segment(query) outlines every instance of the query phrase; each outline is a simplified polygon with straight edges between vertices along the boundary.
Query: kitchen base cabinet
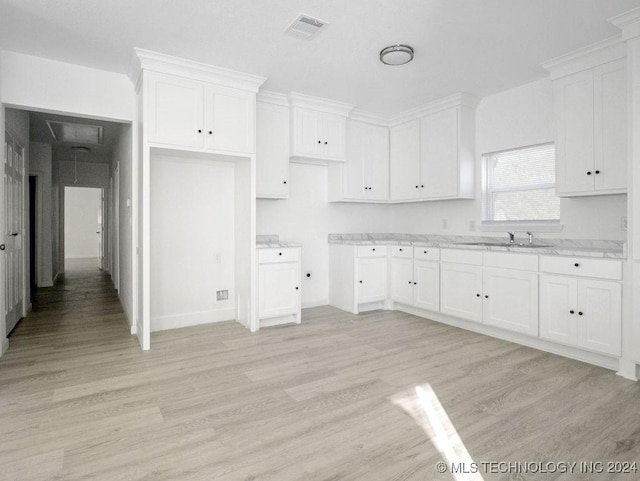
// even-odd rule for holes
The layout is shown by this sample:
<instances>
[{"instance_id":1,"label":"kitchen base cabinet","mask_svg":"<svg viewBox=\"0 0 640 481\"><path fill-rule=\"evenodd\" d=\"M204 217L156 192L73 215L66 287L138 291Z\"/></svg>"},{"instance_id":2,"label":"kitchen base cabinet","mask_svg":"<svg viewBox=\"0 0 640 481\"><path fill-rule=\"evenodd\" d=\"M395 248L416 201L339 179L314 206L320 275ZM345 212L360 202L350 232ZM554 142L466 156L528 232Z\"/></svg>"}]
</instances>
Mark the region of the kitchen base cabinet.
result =
<instances>
[{"instance_id":1,"label":"kitchen base cabinet","mask_svg":"<svg viewBox=\"0 0 640 481\"><path fill-rule=\"evenodd\" d=\"M442 313L468 320L482 322L482 300L481 296L482 288L482 267L473 265L455 264L442 263L440 270L441 281L440 286L440 310Z\"/></svg>"},{"instance_id":2,"label":"kitchen base cabinet","mask_svg":"<svg viewBox=\"0 0 640 481\"><path fill-rule=\"evenodd\" d=\"M292 322L301 323L300 282L300 248L270 249L258 249L258 328Z\"/></svg>"},{"instance_id":3,"label":"kitchen base cabinet","mask_svg":"<svg viewBox=\"0 0 640 481\"><path fill-rule=\"evenodd\" d=\"M356 314L362 310L367 310L385 307L388 296L387 288L388 268L387 246L361 246L330 244L330 281L329 304L340 309Z\"/></svg>"},{"instance_id":4,"label":"kitchen base cabinet","mask_svg":"<svg viewBox=\"0 0 640 481\"><path fill-rule=\"evenodd\" d=\"M549 340L593 351L617 356L621 355L621 284L617 282L543 274L540 279L540 337Z\"/></svg>"},{"instance_id":5,"label":"kitchen base cabinet","mask_svg":"<svg viewBox=\"0 0 640 481\"><path fill-rule=\"evenodd\" d=\"M439 248L430 248L398 246L391 246L390 299L397 303L437 312L440 304L440 277Z\"/></svg>"}]
</instances>

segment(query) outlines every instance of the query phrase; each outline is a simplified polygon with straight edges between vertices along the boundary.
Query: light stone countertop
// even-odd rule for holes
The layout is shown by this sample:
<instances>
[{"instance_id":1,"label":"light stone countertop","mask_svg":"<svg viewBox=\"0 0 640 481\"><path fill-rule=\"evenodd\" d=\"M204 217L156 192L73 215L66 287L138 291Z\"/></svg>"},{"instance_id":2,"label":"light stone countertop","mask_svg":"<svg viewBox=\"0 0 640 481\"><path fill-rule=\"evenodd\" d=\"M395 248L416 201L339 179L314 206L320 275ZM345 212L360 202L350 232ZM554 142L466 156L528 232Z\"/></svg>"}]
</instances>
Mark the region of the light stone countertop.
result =
<instances>
[{"instance_id":1,"label":"light stone countertop","mask_svg":"<svg viewBox=\"0 0 640 481\"><path fill-rule=\"evenodd\" d=\"M278 235L257 235L256 238L256 249L279 248L298 248L302 247L302 244L298 243L282 241L280 240Z\"/></svg>"},{"instance_id":2,"label":"light stone countertop","mask_svg":"<svg viewBox=\"0 0 640 481\"><path fill-rule=\"evenodd\" d=\"M467 245L463 243L476 242L509 242L506 237L453 236L406 234L388 234L360 233L358 234L329 234L328 242L332 244L367 245L399 245L478 250L565 256L598 257L604 258L625 259L627 255L626 243L621 241L557 239L538 239L534 238L533 247L513 245L495 246L487 246ZM528 243L527 239L516 237L516 243ZM537 244L544 244L549 246L534 247Z\"/></svg>"}]
</instances>

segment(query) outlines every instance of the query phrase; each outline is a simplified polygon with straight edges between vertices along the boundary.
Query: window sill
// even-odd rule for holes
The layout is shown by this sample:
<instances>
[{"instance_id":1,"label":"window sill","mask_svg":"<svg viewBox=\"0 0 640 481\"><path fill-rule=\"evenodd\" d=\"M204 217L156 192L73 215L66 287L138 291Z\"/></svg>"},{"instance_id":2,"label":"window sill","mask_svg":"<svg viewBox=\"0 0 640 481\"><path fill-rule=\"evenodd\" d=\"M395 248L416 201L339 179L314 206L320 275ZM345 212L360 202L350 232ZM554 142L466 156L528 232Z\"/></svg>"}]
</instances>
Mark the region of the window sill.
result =
<instances>
[{"instance_id":1,"label":"window sill","mask_svg":"<svg viewBox=\"0 0 640 481\"><path fill-rule=\"evenodd\" d=\"M541 233L550 232L548 233L561 232L563 229L564 225L559 223L559 221L484 221L478 225L478 230L486 232L497 232L516 231L520 232L524 231L528 231L536 233Z\"/></svg>"}]
</instances>

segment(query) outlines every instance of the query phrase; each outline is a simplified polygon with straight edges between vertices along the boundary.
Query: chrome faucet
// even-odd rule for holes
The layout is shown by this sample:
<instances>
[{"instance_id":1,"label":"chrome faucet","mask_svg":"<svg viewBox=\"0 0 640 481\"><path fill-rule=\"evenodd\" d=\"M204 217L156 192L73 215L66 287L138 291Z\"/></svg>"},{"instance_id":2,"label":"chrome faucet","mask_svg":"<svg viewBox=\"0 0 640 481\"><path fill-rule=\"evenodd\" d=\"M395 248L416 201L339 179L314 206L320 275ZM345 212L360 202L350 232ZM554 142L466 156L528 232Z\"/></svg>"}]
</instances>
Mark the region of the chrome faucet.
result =
<instances>
[{"instance_id":1,"label":"chrome faucet","mask_svg":"<svg viewBox=\"0 0 640 481\"><path fill-rule=\"evenodd\" d=\"M532 245L533 243L533 233L531 232L527 232L527 234L529 238L529 245Z\"/></svg>"},{"instance_id":2,"label":"chrome faucet","mask_svg":"<svg viewBox=\"0 0 640 481\"><path fill-rule=\"evenodd\" d=\"M514 244L515 242L515 232L508 232L509 238L509 242L510 244Z\"/></svg>"}]
</instances>

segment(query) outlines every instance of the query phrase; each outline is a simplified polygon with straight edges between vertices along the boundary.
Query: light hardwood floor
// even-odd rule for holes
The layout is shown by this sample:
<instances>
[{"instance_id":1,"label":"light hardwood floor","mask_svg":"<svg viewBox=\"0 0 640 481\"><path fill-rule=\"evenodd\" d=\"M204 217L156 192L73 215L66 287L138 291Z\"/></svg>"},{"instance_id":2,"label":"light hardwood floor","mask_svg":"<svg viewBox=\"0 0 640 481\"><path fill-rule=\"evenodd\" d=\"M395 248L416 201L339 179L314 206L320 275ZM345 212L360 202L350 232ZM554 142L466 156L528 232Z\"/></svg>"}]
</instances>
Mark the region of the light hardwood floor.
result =
<instances>
[{"instance_id":1,"label":"light hardwood floor","mask_svg":"<svg viewBox=\"0 0 640 481\"><path fill-rule=\"evenodd\" d=\"M227 322L153 334L151 351L143 353L130 334L110 279L94 268L70 274L53 288L39 290L33 313L19 324L10 338L10 351L0 359L0 480L42 480L209 480L250 481L427 480L454 479L450 473L438 474L434 466L453 452L465 456L477 462L582 462L633 461L640 459L640 385L620 378L610 371L401 313L377 311L356 316L328 307L304 310L302 325L267 328L254 335L236 323ZM640 475L533 474L481 473L482 477L465 475L456 479L638 479ZM414 387L424 387L428 402L421 404Z\"/></svg>"}]
</instances>

